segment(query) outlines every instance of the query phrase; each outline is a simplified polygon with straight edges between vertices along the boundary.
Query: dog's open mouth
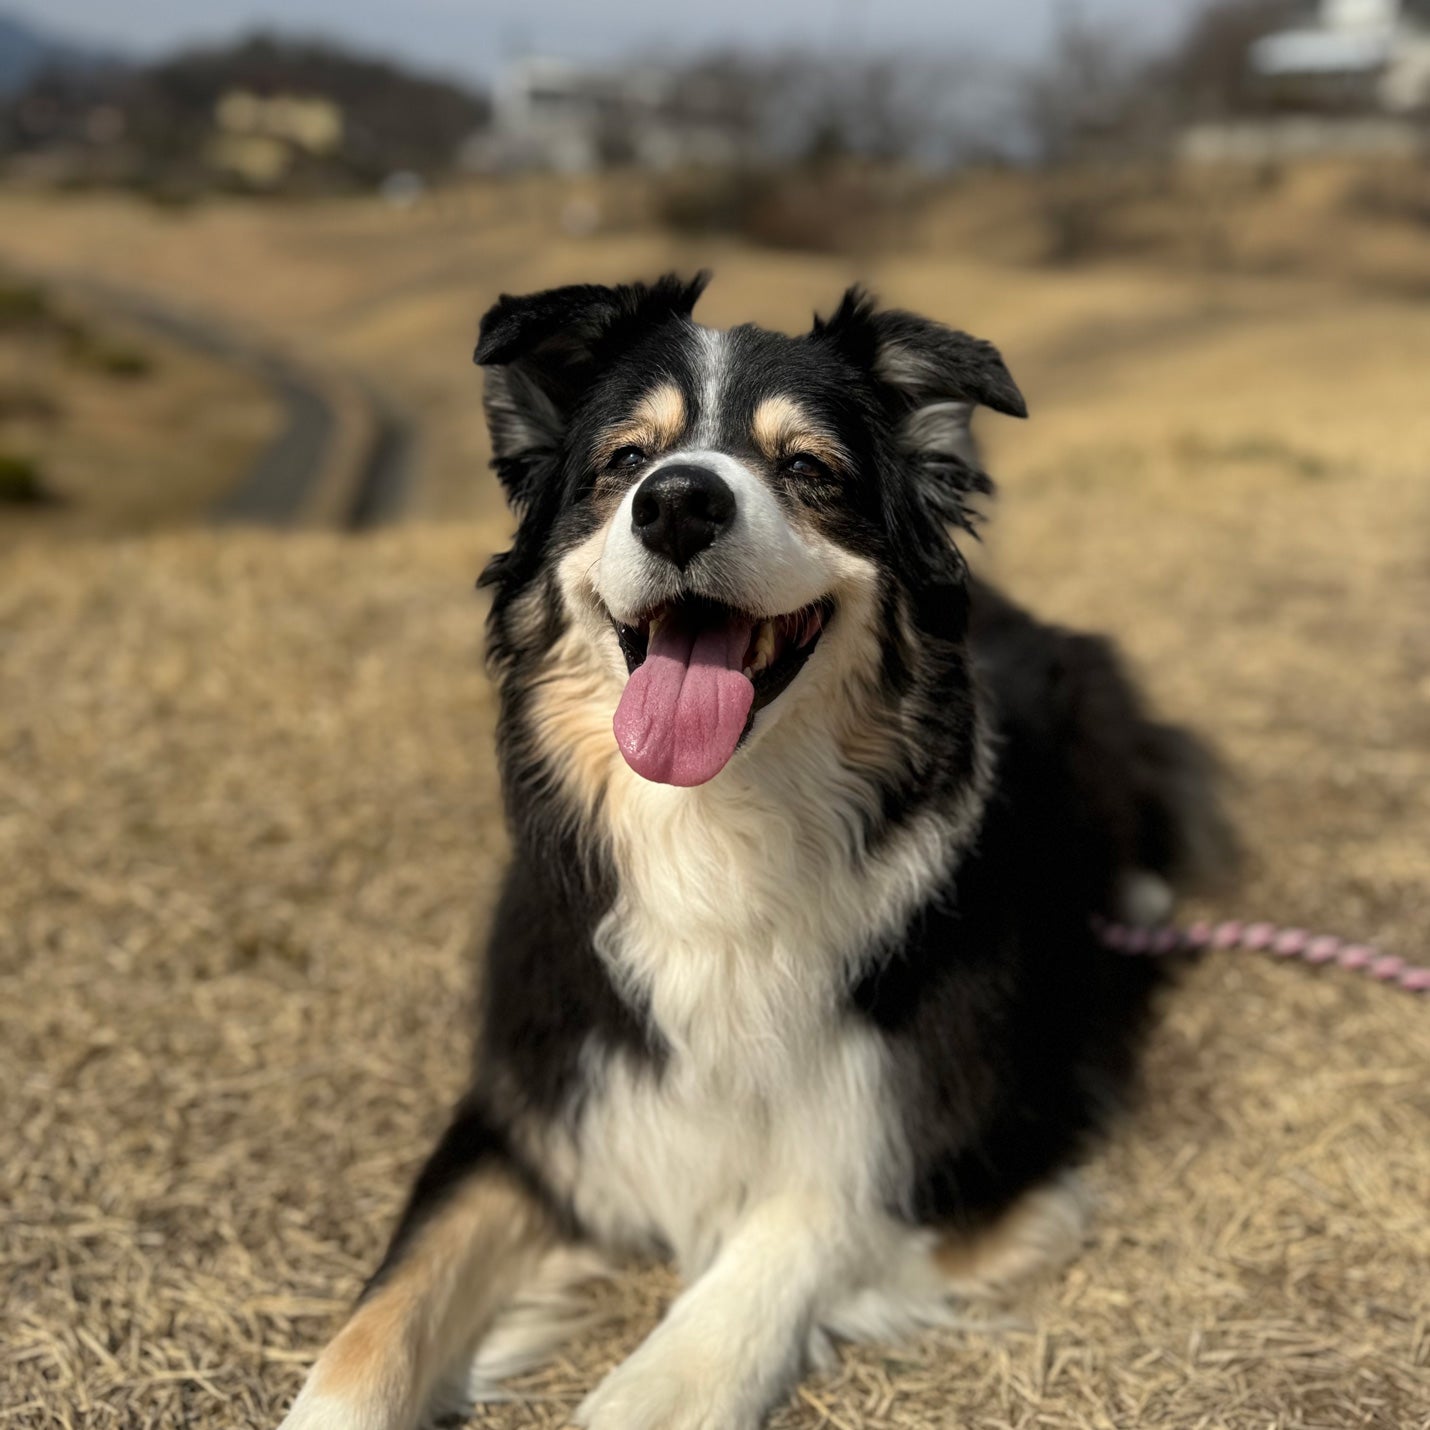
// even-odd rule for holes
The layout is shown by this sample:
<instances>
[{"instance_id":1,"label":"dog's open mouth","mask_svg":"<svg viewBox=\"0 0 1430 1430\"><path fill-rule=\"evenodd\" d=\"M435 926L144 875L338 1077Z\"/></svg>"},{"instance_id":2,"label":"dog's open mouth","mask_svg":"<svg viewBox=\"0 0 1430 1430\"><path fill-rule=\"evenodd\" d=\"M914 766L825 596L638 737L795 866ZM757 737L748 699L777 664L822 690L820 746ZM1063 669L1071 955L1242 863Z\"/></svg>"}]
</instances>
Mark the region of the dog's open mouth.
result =
<instances>
[{"instance_id":1,"label":"dog's open mouth","mask_svg":"<svg viewBox=\"0 0 1430 1430\"><path fill-rule=\"evenodd\" d=\"M699 785L714 777L729 762L757 711L775 700L792 682L811 655L834 610L829 599L789 614L762 619L710 600L691 597L658 607L636 625L613 623L631 674L612 723L618 744L630 768L647 779L682 786Z\"/></svg>"}]
</instances>

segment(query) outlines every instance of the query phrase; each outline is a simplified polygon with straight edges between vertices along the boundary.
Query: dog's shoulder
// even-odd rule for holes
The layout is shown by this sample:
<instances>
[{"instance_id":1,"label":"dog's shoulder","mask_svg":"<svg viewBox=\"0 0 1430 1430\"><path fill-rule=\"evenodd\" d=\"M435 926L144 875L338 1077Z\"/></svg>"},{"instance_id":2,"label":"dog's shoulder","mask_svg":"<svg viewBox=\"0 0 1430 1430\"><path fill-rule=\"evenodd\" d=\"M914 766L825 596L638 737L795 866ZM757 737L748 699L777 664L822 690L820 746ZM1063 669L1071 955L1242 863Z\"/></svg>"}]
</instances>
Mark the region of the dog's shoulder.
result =
<instances>
[{"instance_id":1,"label":"dog's shoulder","mask_svg":"<svg viewBox=\"0 0 1430 1430\"><path fill-rule=\"evenodd\" d=\"M1117 883L1130 871L1147 871L1178 887L1200 887L1226 876L1234 866L1237 851L1222 805L1218 764L1209 747L1184 728L1154 715L1114 640L1039 620L984 581L971 585L970 638L976 672L997 737L999 789L990 815L1012 808L1028 836L1042 832L1034 857L1044 864L1053 859L1077 873L1075 887L1094 900L1095 912L1112 912Z\"/></svg>"}]
</instances>

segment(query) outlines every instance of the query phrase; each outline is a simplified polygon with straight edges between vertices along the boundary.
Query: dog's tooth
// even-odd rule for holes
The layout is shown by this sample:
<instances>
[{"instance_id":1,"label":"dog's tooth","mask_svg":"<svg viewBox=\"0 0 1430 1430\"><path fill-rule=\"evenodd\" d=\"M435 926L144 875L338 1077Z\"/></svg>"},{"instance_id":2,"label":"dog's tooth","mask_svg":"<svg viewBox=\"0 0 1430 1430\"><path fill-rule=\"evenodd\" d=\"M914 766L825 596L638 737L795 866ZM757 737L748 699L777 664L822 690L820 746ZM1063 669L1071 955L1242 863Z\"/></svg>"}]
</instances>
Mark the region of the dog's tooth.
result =
<instances>
[{"instance_id":1,"label":"dog's tooth","mask_svg":"<svg viewBox=\"0 0 1430 1430\"><path fill-rule=\"evenodd\" d=\"M648 623L647 630L647 641L653 641L662 625L665 617L661 614L656 614L651 617Z\"/></svg>"},{"instance_id":2,"label":"dog's tooth","mask_svg":"<svg viewBox=\"0 0 1430 1430\"><path fill-rule=\"evenodd\" d=\"M756 638L754 668L761 671L770 664L774 656L775 644L775 634L773 621L763 621L760 626Z\"/></svg>"}]
</instances>

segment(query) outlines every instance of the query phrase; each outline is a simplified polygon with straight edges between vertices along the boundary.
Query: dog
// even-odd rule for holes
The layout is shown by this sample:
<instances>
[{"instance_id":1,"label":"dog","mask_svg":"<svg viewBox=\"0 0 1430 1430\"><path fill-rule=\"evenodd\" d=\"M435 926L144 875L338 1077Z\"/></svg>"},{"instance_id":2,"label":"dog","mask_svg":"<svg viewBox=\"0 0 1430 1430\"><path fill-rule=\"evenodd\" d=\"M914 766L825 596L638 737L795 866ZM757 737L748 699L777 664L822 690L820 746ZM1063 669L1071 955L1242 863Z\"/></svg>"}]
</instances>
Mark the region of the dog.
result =
<instances>
[{"instance_id":1,"label":"dog","mask_svg":"<svg viewBox=\"0 0 1430 1430\"><path fill-rule=\"evenodd\" d=\"M513 850L483 960L475 1078L414 1186L383 1262L299 1393L285 1430L411 1430L549 1353L572 1323L568 1293L602 1253L671 1256L686 1286L645 1342L600 1382L572 1417L586 1430L749 1430L837 1339L891 1338L946 1321L965 1297L998 1292L1077 1247L1083 1223L1075 1168L1129 1091L1162 964L1107 952L1092 927L1098 918L1164 918L1175 891L1225 865L1231 845L1206 748L1188 733L1150 718L1108 641L1039 623L971 574L959 549L991 488L970 431L975 406L1023 418L1025 401L992 345L853 291L803 336L696 324L706 274L619 286L571 286L495 303L477 342L496 469L518 521L512 546L488 565L490 659L499 689L498 753Z\"/></svg>"}]
</instances>

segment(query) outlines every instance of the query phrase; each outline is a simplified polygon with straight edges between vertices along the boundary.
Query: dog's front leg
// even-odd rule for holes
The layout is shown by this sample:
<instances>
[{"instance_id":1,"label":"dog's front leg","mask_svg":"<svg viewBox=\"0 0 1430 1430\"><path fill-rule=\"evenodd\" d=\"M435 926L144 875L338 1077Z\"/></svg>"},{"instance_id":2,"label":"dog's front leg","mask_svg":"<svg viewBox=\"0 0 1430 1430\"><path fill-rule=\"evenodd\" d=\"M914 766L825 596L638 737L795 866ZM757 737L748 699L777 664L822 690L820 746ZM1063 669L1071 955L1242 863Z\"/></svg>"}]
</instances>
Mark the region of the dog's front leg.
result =
<instances>
[{"instance_id":1,"label":"dog's front leg","mask_svg":"<svg viewBox=\"0 0 1430 1430\"><path fill-rule=\"evenodd\" d=\"M627 1360L612 1371L576 1412L575 1422L588 1430L752 1430L801 1369L809 1329L819 1310L848 1280L852 1263L849 1211L791 1195L757 1203L744 1216L708 1270L676 1299L662 1323Z\"/></svg>"},{"instance_id":2,"label":"dog's front leg","mask_svg":"<svg viewBox=\"0 0 1430 1430\"><path fill-rule=\"evenodd\" d=\"M529 1277L557 1236L551 1217L520 1178L488 1148L480 1120L459 1114L421 1176L386 1258L345 1325L319 1357L281 1430L415 1430L429 1418L435 1397L463 1374L479 1340Z\"/></svg>"}]
</instances>

